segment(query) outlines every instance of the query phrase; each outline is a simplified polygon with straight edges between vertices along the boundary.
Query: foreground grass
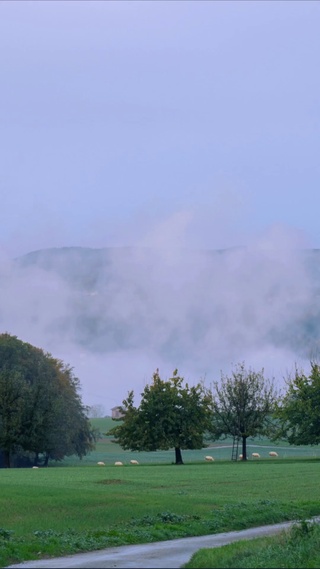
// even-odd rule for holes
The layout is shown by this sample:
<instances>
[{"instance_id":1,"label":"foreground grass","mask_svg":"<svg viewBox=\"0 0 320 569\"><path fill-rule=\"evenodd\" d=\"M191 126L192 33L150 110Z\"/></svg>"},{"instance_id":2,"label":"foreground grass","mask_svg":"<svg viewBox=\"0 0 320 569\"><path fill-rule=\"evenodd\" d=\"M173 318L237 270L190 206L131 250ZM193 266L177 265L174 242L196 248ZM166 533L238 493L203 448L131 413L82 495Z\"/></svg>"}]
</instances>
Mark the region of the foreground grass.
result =
<instances>
[{"instance_id":1,"label":"foreground grass","mask_svg":"<svg viewBox=\"0 0 320 569\"><path fill-rule=\"evenodd\" d=\"M300 524L296 524L291 530L272 537L243 541L212 549L203 549L194 554L189 562L182 567L189 569L271 569L275 568L298 569L320 568L320 525L303 522Z\"/></svg>"},{"instance_id":2,"label":"foreground grass","mask_svg":"<svg viewBox=\"0 0 320 569\"><path fill-rule=\"evenodd\" d=\"M117 545L141 543L236 530L283 521L309 517L320 513L320 488L318 483L320 472L320 461L316 459L290 461L224 462L197 464L187 464L178 467L171 464L115 467L88 466L40 469L16 469L0 471L0 567L25 560L92 550Z\"/></svg>"}]
</instances>

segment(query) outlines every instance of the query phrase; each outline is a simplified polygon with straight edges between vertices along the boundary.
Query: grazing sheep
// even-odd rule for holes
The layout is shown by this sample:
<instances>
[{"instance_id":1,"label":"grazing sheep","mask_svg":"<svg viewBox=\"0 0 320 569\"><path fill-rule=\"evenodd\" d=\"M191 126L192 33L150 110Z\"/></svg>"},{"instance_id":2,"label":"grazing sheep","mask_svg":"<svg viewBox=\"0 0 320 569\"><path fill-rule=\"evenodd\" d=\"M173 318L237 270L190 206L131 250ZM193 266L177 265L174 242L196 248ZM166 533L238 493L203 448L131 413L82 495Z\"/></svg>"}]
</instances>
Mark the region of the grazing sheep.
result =
<instances>
[{"instance_id":1,"label":"grazing sheep","mask_svg":"<svg viewBox=\"0 0 320 569\"><path fill-rule=\"evenodd\" d=\"M116 461L115 464L117 466L123 466L123 463L120 461Z\"/></svg>"},{"instance_id":2,"label":"grazing sheep","mask_svg":"<svg viewBox=\"0 0 320 569\"><path fill-rule=\"evenodd\" d=\"M205 456L205 460L208 461L212 462L213 460L214 462L214 458L211 456Z\"/></svg>"},{"instance_id":3,"label":"grazing sheep","mask_svg":"<svg viewBox=\"0 0 320 569\"><path fill-rule=\"evenodd\" d=\"M31 467L34 469L38 469L40 467L36 466Z\"/></svg>"},{"instance_id":4,"label":"grazing sheep","mask_svg":"<svg viewBox=\"0 0 320 569\"><path fill-rule=\"evenodd\" d=\"M140 463L136 460L130 460L130 464L134 465L138 465Z\"/></svg>"},{"instance_id":5,"label":"grazing sheep","mask_svg":"<svg viewBox=\"0 0 320 569\"><path fill-rule=\"evenodd\" d=\"M97 465L101 466L105 466L105 463L101 461L100 461L96 463L98 464Z\"/></svg>"},{"instance_id":6,"label":"grazing sheep","mask_svg":"<svg viewBox=\"0 0 320 569\"><path fill-rule=\"evenodd\" d=\"M252 453L252 457L255 458L260 458L260 454L258 453Z\"/></svg>"},{"instance_id":7,"label":"grazing sheep","mask_svg":"<svg viewBox=\"0 0 320 569\"><path fill-rule=\"evenodd\" d=\"M278 457L278 453L274 451L270 451L269 454L270 457Z\"/></svg>"}]
</instances>

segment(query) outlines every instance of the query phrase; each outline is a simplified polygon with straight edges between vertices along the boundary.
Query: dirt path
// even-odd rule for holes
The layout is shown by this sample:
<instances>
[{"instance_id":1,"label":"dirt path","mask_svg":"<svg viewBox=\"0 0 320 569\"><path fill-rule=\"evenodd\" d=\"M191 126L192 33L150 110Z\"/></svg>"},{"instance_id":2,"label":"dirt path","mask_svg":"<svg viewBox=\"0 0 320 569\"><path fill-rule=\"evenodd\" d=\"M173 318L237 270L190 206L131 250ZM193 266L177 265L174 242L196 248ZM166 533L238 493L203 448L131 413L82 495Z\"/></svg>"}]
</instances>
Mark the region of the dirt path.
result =
<instances>
[{"instance_id":1,"label":"dirt path","mask_svg":"<svg viewBox=\"0 0 320 569\"><path fill-rule=\"evenodd\" d=\"M45 560L31 561L9 566L11 568L27 569L72 568L82 568L87 569L94 568L105 569L109 568L126 569L175 569L180 567L189 560L193 553L202 548L217 547L240 540L261 537L276 534L290 527L293 522L287 522L274 525L263 526L244 530L205 536L179 539L148 544L115 547L92 552ZM320 517L316 517L312 519L319 523Z\"/></svg>"}]
</instances>

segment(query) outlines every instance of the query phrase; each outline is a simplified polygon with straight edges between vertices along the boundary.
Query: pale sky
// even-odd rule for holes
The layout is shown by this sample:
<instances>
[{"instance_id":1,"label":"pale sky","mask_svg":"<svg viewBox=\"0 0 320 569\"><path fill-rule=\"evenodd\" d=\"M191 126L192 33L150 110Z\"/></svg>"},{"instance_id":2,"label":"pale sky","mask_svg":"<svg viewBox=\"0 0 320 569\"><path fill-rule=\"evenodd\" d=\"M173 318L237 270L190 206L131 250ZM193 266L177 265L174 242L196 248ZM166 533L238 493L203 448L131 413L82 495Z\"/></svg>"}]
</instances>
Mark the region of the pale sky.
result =
<instances>
[{"instance_id":1,"label":"pale sky","mask_svg":"<svg viewBox=\"0 0 320 569\"><path fill-rule=\"evenodd\" d=\"M142 1L0 1L0 185L1 191L0 248L11 257L36 249L74 245L97 247L140 244L159 225L160 229L170 220L186 220L185 245L192 247L219 248L246 244L275 223L298 233L306 246L320 247L319 135L320 131L320 3L311 1Z\"/></svg>"},{"instance_id":2,"label":"pale sky","mask_svg":"<svg viewBox=\"0 0 320 569\"><path fill-rule=\"evenodd\" d=\"M320 247L320 154L320 3L315 1L173 1L0 1L0 280L0 328L53 353L74 367L83 386L86 404L103 403L107 410L122 401L130 388L141 389L157 367L166 376L176 367L189 379L217 379L217 373L244 359L250 365L267 368L279 381L300 355L306 358L314 346L308 345L308 318L319 323L316 286L299 257L290 252L284 262L278 251ZM127 245L159 247L162 253L149 266L137 248L129 268L130 282L126 265L119 265L116 256L110 273L92 294L79 300L73 287L37 269L17 274L11 259L42 248L76 246L99 248ZM97 352L92 344L79 347L78 333L79 304L88 317L100 316L120 326L128 335L127 346L110 347L107 336L89 338L105 344L105 351ZM192 262L179 256L177 248L216 249L245 246L251 250L249 257L234 253L208 267L204 252ZM165 347L172 348L172 357L166 355Z\"/></svg>"}]
</instances>

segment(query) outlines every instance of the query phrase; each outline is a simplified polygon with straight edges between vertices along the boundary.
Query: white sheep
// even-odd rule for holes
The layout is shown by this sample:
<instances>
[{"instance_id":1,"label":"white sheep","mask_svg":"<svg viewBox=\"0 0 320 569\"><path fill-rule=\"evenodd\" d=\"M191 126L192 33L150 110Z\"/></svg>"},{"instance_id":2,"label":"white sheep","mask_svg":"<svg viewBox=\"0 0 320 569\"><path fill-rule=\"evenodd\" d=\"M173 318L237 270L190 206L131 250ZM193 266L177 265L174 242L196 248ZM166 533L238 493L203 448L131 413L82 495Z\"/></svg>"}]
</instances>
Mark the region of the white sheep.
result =
<instances>
[{"instance_id":1,"label":"white sheep","mask_svg":"<svg viewBox=\"0 0 320 569\"><path fill-rule=\"evenodd\" d=\"M40 467L36 466L31 467L34 469L38 469Z\"/></svg>"},{"instance_id":2,"label":"white sheep","mask_svg":"<svg viewBox=\"0 0 320 569\"><path fill-rule=\"evenodd\" d=\"M278 457L278 453L274 451L270 451L269 454L270 457Z\"/></svg>"},{"instance_id":3,"label":"white sheep","mask_svg":"<svg viewBox=\"0 0 320 569\"><path fill-rule=\"evenodd\" d=\"M130 464L134 465L138 465L140 463L136 460L130 460Z\"/></svg>"},{"instance_id":4,"label":"white sheep","mask_svg":"<svg viewBox=\"0 0 320 569\"><path fill-rule=\"evenodd\" d=\"M123 466L123 463L120 461L116 461L115 464L117 466Z\"/></svg>"},{"instance_id":5,"label":"white sheep","mask_svg":"<svg viewBox=\"0 0 320 569\"><path fill-rule=\"evenodd\" d=\"M239 459L243 459L243 454L239 454Z\"/></svg>"},{"instance_id":6,"label":"white sheep","mask_svg":"<svg viewBox=\"0 0 320 569\"><path fill-rule=\"evenodd\" d=\"M105 463L101 461L100 461L96 463L98 464L97 465L101 466L105 466Z\"/></svg>"},{"instance_id":7,"label":"white sheep","mask_svg":"<svg viewBox=\"0 0 320 569\"><path fill-rule=\"evenodd\" d=\"M260 454L258 453L252 453L252 457L255 458L260 458Z\"/></svg>"},{"instance_id":8,"label":"white sheep","mask_svg":"<svg viewBox=\"0 0 320 569\"><path fill-rule=\"evenodd\" d=\"M205 456L205 460L210 462L214 461L214 458L211 456Z\"/></svg>"}]
</instances>

